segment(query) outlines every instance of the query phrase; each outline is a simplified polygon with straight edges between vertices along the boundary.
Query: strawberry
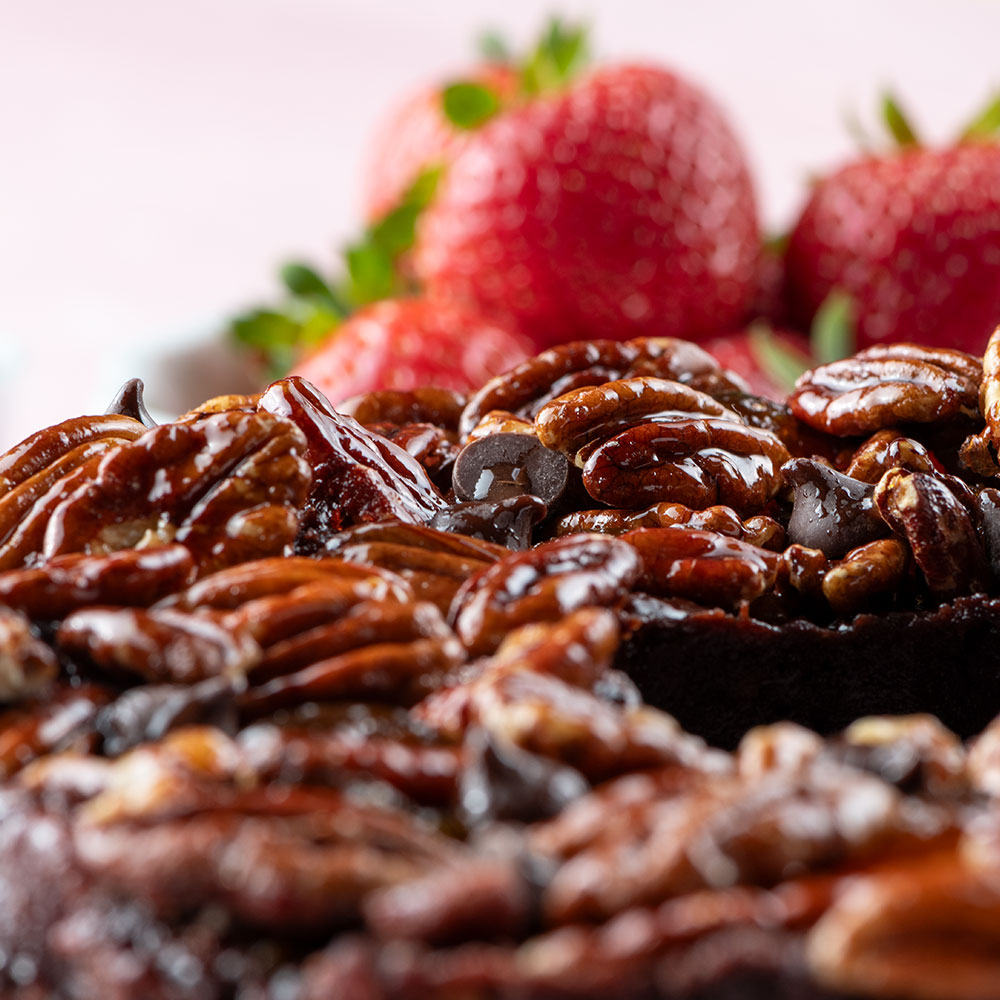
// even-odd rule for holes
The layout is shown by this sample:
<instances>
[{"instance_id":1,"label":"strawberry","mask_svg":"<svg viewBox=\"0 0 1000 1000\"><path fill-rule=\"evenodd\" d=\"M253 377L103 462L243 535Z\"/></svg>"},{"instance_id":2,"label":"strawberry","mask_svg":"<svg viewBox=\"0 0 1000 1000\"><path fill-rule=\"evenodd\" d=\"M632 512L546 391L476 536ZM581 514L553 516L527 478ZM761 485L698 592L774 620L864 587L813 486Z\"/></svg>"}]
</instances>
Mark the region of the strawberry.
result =
<instances>
[{"instance_id":1,"label":"strawberry","mask_svg":"<svg viewBox=\"0 0 1000 1000\"><path fill-rule=\"evenodd\" d=\"M450 85L423 87L393 109L380 125L369 147L363 185L363 207L367 220L378 220L402 202L406 192L424 169L432 165L444 165L451 162L472 134L464 118L461 125L445 105ZM466 81L500 102L509 100L516 90L518 73L505 63L494 62L481 65L466 75ZM483 101L483 113L490 112L490 96Z\"/></svg>"},{"instance_id":2,"label":"strawberry","mask_svg":"<svg viewBox=\"0 0 1000 1000\"><path fill-rule=\"evenodd\" d=\"M496 116L473 134L447 171L434 198L418 220L415 269L430 294L465 302L526 332L539 347L590 336L625 338L646 335L704 337L737 325L745 316L755 288L759 245L754 193L742 150L721 111L701 91L672 73L656 67L627 65L606 68L555 96L543 96Z\"/></svg>"},{"instance_id":3,"label":"strawberry","mask_svg":"<svg viewBox=\"0 0 1000 1000\"><path fill-rule=\"evenodd\" d=\"M419 298L382 301L354 313L322 345L295 367L294 373L312 382L335 404L359 393L381 388L406 389L430 385L465 391L476 388L493 376L526 358L531 345L522 338L460 307Z\"/></svg>"},{"instance_id":4,"label":"strawberry","mask_svg":"<svg viewBox=\"0 0 1000 1000\"><path fill-rule=\"evenodd\" d=\"M791 236L787 260L788 289L798 318L806 322L829 292L838 287L854 297L859 347L902 340L951 347L979 354L1000 317L1000 145L982 140L992 121L987 113L964 141L944 149L922 148L894 102L887 101L886 109L895 135L903 147L886 155L868 155L819 180ZM992 105L994 118L1000 113L1000 104Z\"/></svg>"}]
</instances>

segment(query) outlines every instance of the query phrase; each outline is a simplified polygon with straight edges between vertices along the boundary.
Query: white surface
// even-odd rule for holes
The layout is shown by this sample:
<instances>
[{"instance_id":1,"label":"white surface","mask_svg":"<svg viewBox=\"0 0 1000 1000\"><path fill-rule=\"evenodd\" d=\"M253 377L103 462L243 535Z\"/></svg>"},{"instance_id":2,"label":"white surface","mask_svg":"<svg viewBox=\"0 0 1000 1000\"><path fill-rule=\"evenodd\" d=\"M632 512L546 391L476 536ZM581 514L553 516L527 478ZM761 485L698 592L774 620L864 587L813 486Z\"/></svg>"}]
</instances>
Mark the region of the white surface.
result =
<instances>
[{"instance_id":1,"label":"white surface","mask_svg":"<svg viewBox=\"0 0 1000 1000\"><path fill-rule=\"evenodd\" d=\"M0 0L0 449L42 424L82 412L102 410L120 381L134 373L157 382L159 354L198 341L217 318L272 292L275 263L293 254L329 262L337 245L359 227L356 201L364 144L375 117L410 86L467 65L480 28L496 25L517 40L530 39L553 5L535 0L411 0L172 0L164 4L127 0ZM651 57L689 72L728 107L752 157L767 224L780 227L792 217L810 171L826 168L852 152L841 121L846 108L869 110L880 87L891 82L932 137L943 138L1000 84L1000 4L994 0L839 0L838 4L780 0L609 0L557 5L564 14L590 19L600 54L608 58Z\"/></svg>"}]
</instances>

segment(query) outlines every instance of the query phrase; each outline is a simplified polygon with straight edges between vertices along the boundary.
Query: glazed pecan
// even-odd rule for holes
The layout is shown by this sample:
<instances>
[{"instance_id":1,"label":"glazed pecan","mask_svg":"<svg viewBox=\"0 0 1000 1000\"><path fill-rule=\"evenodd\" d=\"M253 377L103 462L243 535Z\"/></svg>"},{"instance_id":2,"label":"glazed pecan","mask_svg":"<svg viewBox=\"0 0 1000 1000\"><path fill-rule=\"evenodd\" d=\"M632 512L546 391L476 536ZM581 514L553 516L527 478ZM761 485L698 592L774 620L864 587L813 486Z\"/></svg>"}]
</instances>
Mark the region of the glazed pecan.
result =
<instances>
[{"instance_id":1,"label":"glazed pecan","mask_svg":"<svg viewBox=\"0 0 1000 1000\"><path fill-rule=\"evenodd\" d=\"M409 604L365 602L343 618L270 645L250 678L251 685L240 701L246 710L255 715L306 702L365 699L410 705L443 684L465 660L463 648L434 605L424 602Z\"/></svg>"},{"instance_id":2,"label":"glazed pecan","mask_svg":"<svg viewBox=\"0 0 1000 1000\"><path fill-rule=\"evenodd\" d=\"M380 434L416 460L439 489L446 490L450 487L453 464L460 451L455 433L430 423L416 423L400 425L385 424L367 425L368 429Z\"/></svg>"},{"instance_id":3,"label":"glazed pecan","mask_svg":"<svg viewBox=\"0 0 1000 1000\"><path fill-rule=\"evenodd\" d=\"M355 563L377 566L397 573L408 581L417 599L432 602L446 613L458 589L467 579L507 555L507 550L491 543L422 526L391 521L357 526L332 537L325 549Z\"/></svg>"},{"instance_id":4,"label":"glazed pecan","mask_svg":"<svg viewBox=\"0 0 1000 1000\"><path fill-rule=\"evenodd\" d=\"M894 469L886 473L875 488L874 501L883 519L899 535L905 538L930 590L943 597L981 590L988 578L987 560L968 512L958 498L935 476Z\"/></svg>"},{"instance_id":5,"label":"glazed pecan","mask_svg":"<svg viewBox=\"0 0 1000 1000\"><path fill-rule=\"evenodd\" d=\"M919 997L923 1000L992 1000L1000 977L1000 895L996 887L996 871L983 872L965 863L956 851L944 851L886 867L859 877L836 901L809 934L807 952L810 969L822 985L839 992L882 998Z\"/></svg>"},{"instance_id":6,"label":"glazed pecan","mask_svg":"<svg viewBox=\"0 0 1000 1000\"><path fill-rule=\"evenodd\" d=\"M160 602L160 606L173 606L192 611L205 608L224 610L235 609L261 598L285 594L307 584L328 584L345 591L345 598L355 603L364 599L405 601L413 599L412 591L402 578L388 570L348 562L338 558L314 558L293 556L253 561L226 569L202 578L188 588ZM125 603L106 599L97 603ZM250 615L247 624L253 624L254 616Z\"/></svg>"},{"instance_id":7,"label":"glazed pecan","mask_svg":"<svg viewBox=\"0 0 1000 1000\"><path fill-rule=\"evenodd\" d=\"M684 598L708 605L730 607L758 598L774 585L779 558L773 553L711 531L675 527L671 528L639 528L621 537L638 551L644 566L635 587L652 594Z\"/></svg>"},{"instance_id":8,"label":"glazed pecan","mask_svg":"<svg viewBox=\"0 0 1000 1000\"><path fill-rule=\"evenodd\" d=\"M908 562L907 548L896 538L886 538L867 543L852 550L827 570L822 580L822 593L837 615L847 615L870 609L870 601L875 596L896 592L904 577Z\"/></svg>"},{"instance_id":9,"label":"glazed pecan","mask_svg":"<svg viewBox=\"0 0 1000 1000\"><path fill-rule=\"evenodd\" d=\"M93 604L145 606L184 587L194 577L194 563L188 548L175 544L151 549L125 550L104 556L71 555L57 557L38 567L0 573L0 602L24 612L33 621L46 622L60 619L75 609Z\"/></svg>"},{"instance_id":10,"label":"glazed pecan","mask_svg":"<svg viewBox=\"0 0 1000 1000\"><path fill-rule=\"evenodd\" d=\"M778 577L782 584L786 585L810 598L822 597L824 580L829 568L828 560L822 551L797 544L792 544L781 553L778 571Z\"/></svg>"},{"instance_id":11,"label":"glazed pecan","mask_svg":"<svg viewBox=\"0 0 1000 1000\"><path fill-rule=\"evenodd\" d=\"M104 553L143 544L151 537L155 543L174 540L190 549L201 570L209 570L282 551L295 538L299 506L304 502L312 475L302 456L306 440L292 423L269 414L226 411L210 416L153 428L135 441L117 448L102 459L94 477L62 501L53 513L46 530L45 553L48 557L73 552Z\"/></svg>"},{"instance_id":12,"label":"glazed pecan","mask_svg":"<svg viewBox=\"0 0 1000 1000\"><path fill-rule=\"evenodd\" d=\"M457 633L473 657L492 652L512 629L531 622L556 621L576 609L589 606L612 606L623 599L638 578L641 568L640 559L632 547L618 540L604 536L580 534L555 540L521 553L511 554L468 580L456 594L450 612Z\"/></svg>"},{"instance_id":13,"label":"glazed pecan","mask_svg":"<svg viewBox=\"0 0 1000 1000\"><path fill-rule=\"evenodd\" d=\"M894 429L886 429L877 432L855 451L845 471L846 476L865 483L874 484L890 469L898 468L913 472L935 472L934 463L927 449L919 442L904 436Z\"/></svg>"},{"instance_id":14,"label":"glazed pecan","mask_svg":"<svg viewBox=\"0 0 1000 1000\"><path fill-rule=\"evenodd\" d=\"M252 414L258 407L260 393L255 394L225 394L207 400L176 418L180 422L187 422L200 419L206 416L231 411L239 411Z\"/></svg>"},{"instance_id":15,"label":"glazed pecan","mask_svg":"<svg viewBox=\"0 0 1000 1000\"><path fill-rule=\"evenodd\" d=\"M63 422L33 435L0 457L0 570L22 566L28 558L41 550L47 525L52 513L67 495L92 477L102 457L117 446L134 440L145 432L145 426L130 417L112 414L100 417L83 417Z\"/></svg>"},{"instance_id":16,"label":"glazed pecan","mask_svg":"<svg viewBox=\"0 0 1000 1000\"><path fill-rule=\"evenodd\" d=\"M583 471L583 483L593 498L616 507L644 507L655 501L671 501L698 509L720 503L741 511L759 511L781 485L778 470L790 456L781 441L769 432L746 426L738 416L708 396L680 384L658 379L634 378L570 392L541 408L535 420L541 442L575 456Z\"/></svg>"},{"instance_id":17,"label":"glazed pecan","mask_svg":"<svg viewBox=\"0 0 1000 1000\"><path fill-rule=\"evenodd\" d=\"M623 342L604 340L574 342L549 349L487 382L470 400L462 416L459 432L466 438L490 410L508 411L522 418L532 418L545 403L577 388L597 385L631 376L652 376L684 383L706 392L739 388L713 357L692 343L668 338L646 338Z\"/></svg>"},{"instance_id":18,"label":"glazed pecan","mask_svg":"<svg viewBox=\"0 0 1000 1000\"><path fill-rule=\"evenodd\" d=\"M937 422L976 415L982 368L979 359L959 351L940 348L927 348L911 344L894 344L870 347L849 358L821 366L802 375L788 401L792 411L802 421L819 430L840 436L868 434L901 424Z\"/></svg>"},{"instance_id":19,"label":"glazed pecan","mask_svg":"<svg viewBox=\"0 0 1000 1000\"><path fill-rule=\"evenodd\" d=\"M423 387L410 390L387 389L371 391L338 404L337 411L353 418L363 425L386 423L398 425L419 424L433 424L447 431L457 431L460 417L466 402L464 396L450 389L434 387Z\"/></svg>"},{"instance_id":20,"label":"glazed pecan","mask_svg":"<svg viewBox=\"0 0 1000 1000\"><path fill-rule=\"evenodd\" d=\"M982 378L979 395L980 410L986 423L986 434L995 448L1000 448L1000 326L990 337L984 354Z\"/></svg>"},{"instance_id":21,"label":"glazed pecan","mask_svg":"<svg viewBox=\"0 0 1000 1000\"><path fill-rule=\"evenodd\" d=\"M23 615L0 604L0 703L14 702L41 695L58 674L58 664L52 649L33 632L29 620Z\"/></svg>"},{"instance_id":22,"label":"glazed pecan","mask_svg":"<svg viewBox=\"0 0 1000 1000\"><path fill-rule=\"evenodd\" d=\"M321 394L301 378L289 377L272 384L260 399L261 409L292 421L302 430L308 442L306 456L313 471L313 487L308 500L304 542L308 548L318 549L333 532L357 523L395 518L411 523L425 523L445 503L418 462L390 441L366 430L352 418L338 413Z\"/></svg>"},{"instance_id":23,"label":"glazed pecan","mask_svg":"<svg viewBox=\"0 0 1000 1000\"><path fill-rule=\"evenodd\" d=\"M261 650L248 631L225 626L205 615L167 608L147 611L133 608L91 607L75 611L64 620L57 633L57 644L64 654L95 665L108 673L140 678L151 683L194 683L214 677L240 678L261 659Z\"/></svg>"},{"instance_id":24,"label":"glazed pecan","mask_svg":"<svg viewBox=\"0 0 1000 1000\"><path fill-rule=\"evenodd\" d=\"M535 428L533 420L526 419L504 410L492 410L487 412L464 438L465 443L469 443L490 435L500 433L515 433L531 435L535 435Z\"/></svg>"}]
</instances>

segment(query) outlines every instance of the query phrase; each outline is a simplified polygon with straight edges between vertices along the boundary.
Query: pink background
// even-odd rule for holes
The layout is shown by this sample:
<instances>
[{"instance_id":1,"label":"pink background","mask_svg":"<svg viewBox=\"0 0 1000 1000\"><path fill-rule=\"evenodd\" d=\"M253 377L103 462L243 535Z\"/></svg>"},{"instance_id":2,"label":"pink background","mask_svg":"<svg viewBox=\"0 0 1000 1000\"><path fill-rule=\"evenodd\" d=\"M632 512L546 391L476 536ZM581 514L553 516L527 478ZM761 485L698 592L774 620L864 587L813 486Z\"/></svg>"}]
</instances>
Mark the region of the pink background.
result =
<instances>
[{"instance_id":1,"label":"pink background","mask_svg":"<svg viewBox=\"0 0 1000 1000\"><path fill-rule=\"evenodd\" d=\"M177 385L194 398L235 386L237 375L210 345L182 380L170 358L207 344L227 314L272 292L275 263L293 254L331 263L336 247L359 226L356 202L365 144L375 118L411 85L462 69L479 29L494 25L521 42L533 36L551 5L533 0L467 0L331 2L308 0L4 0L0 5L0 448L47 422L105 407L119 382L135 373L148 380L152 401L167 409L186 403ZM730 110L754 163L767 225L780 227L791 220L809 174L849 156L852 146L841 122L850 108L869 116L879 89L889 82L898 89L932 138L943 139L1000 85L1000 4L991 0L841 0L836 5L787 0L615 1L561 5L563 13L590 19L600 55L651 57L691 73Z\"/></svg>"}]
</instances>

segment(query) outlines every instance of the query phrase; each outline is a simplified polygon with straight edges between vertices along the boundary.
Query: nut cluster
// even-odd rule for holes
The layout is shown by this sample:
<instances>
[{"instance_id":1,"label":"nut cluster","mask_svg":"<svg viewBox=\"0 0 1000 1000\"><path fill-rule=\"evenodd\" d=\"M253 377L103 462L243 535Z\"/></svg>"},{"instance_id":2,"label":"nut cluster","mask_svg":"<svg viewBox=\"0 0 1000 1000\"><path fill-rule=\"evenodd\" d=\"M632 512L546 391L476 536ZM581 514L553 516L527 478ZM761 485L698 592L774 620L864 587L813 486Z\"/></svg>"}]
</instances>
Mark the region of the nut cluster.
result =
<instances>
[{"instance_id":1,"label":"nut cluster","mask_svg":"<svg viewBox=\"0 0 1000 1000\"><path fill-rule=\"evenodd\" d=\"M619 665L641 614L837 631L861 613L898 612L912 619L997 592L1000 566L999 331L981 362L961 353L895 345L805 374L786 406L757 399L699 348L673 339L580 343L552 349L490 382L468 401L443 389L368 394L338 412L306 382L287 377L256 397L218 397L169 424L153 425L133 382L104 416L77 418L36 434L0 457L0 890L0 993L26 1000L45 997L371 997L704 997L736 974L849 996L898 997L987 1000L1000 974L999 724L968 747L930 717L865 719L827 740L786 722L751 731L733 754L711 749L642 697ZM946 927L948 963L927 961L926 944Z\"/></svg>"}]
</instances>

